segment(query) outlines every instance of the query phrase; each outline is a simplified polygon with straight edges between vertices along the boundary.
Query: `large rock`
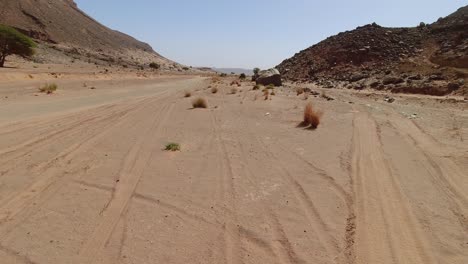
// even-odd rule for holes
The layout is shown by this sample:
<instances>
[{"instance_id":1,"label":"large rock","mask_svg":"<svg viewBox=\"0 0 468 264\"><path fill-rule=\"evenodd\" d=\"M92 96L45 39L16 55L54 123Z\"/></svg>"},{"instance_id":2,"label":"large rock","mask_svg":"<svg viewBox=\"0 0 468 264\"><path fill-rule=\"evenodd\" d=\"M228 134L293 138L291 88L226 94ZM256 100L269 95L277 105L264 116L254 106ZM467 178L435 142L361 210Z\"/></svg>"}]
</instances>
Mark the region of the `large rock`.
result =
<instances>
[{"instance_id":1,"label":"large rock","mask_svg":"<svg viewBox=\"0 0 468 264\"><path fill-rule=\"evenodd\" d=\"M385 77L382 82L384 85L395 84L399 84L404 82L404 79L403 79L399 77L393 76L388 76L390 77Z\"/></svg>"},{"instance_id":2,"label":"large rock","mask_svg":"<svg viewBox=\"0 0 468 264\"><path fill-rule=\"evenodd\" d=\"M280 72L277 69L273 68L272 69L261 71L259 72L259 76L257 77L256 82L257 84L266 85L264 86L272 84L276 86L282 86L282 81Z\"/></svg>"}]
</instances>

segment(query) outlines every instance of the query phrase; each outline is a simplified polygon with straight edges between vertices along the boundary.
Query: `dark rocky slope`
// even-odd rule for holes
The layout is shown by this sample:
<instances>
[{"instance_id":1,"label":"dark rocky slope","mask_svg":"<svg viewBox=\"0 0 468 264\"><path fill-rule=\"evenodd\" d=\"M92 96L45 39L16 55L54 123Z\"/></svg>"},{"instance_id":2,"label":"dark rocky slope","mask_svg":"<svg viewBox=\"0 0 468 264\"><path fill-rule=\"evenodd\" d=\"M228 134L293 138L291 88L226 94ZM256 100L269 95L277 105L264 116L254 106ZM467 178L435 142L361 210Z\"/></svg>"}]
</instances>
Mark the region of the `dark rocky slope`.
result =
<instances>
[{"instance_id":1,"label":"dark rocky slope","mask_svg":"<svg viewBox=\"0 0 468 264\"><path fill-rule=\"evenodd\" d=\"M387 28L374 24L368 25L330 37L284 61L277 67L285 78L292 81L311 82L327 87L341 87L357 89L372 88L390 90L396 92L401 92L442 95L454 92L462 94L467 94L465 82L468 75L468 7L463 7L453 14L434 23L429 25L422 24L413 28Z\"/></svg>"}]
</instances>

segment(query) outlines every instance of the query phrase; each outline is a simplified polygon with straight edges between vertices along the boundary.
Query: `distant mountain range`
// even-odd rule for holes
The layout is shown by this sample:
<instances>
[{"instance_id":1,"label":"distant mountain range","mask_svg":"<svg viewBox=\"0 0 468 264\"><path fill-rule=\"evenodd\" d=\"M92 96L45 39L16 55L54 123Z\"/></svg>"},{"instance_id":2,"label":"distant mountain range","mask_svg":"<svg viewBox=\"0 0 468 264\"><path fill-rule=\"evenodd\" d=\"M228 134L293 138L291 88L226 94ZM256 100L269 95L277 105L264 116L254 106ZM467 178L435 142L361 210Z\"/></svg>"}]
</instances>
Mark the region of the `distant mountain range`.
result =
<instances>
[{"instance_id":1,"label":"distant mountain range","mask_svg":"<svg viewBox=\"0 0 468 264\"><path fill-rule=\"evenodd\" d=\"M253 71L252 69L234 68L211 68L212 70L220 73L224 73L229 74L233 73L238 75L243 73L247 75L253 75Z\"/></svg>"}]
</instances>

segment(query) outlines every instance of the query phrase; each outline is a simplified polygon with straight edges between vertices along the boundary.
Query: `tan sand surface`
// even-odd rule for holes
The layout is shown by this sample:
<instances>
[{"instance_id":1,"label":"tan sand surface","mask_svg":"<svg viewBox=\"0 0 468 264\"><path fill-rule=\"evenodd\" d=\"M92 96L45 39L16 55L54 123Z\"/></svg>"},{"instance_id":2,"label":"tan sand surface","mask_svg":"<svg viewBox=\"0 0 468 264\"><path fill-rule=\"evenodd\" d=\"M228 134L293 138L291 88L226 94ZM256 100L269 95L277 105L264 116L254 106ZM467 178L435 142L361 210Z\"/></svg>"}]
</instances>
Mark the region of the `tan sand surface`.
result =
<instances>
[{"instance_id":1,"label":"tan sand surface","mask_svg":"<svg viewBox=\"0 0 468 264\"><path fill-rule=\"evenodd\" d=\"M208 78L189 76L118 77L96 78L86 74L50 79L47 74L32 73L34 78L25 78L13 72L0 79L0 263L68 264L101 263L105 264L184 263L287 263L424 264L433 263L468 264L468 104L424 97L398 96L393 104L385 102L383 94L369 94L336 90L325 91L336 100L328 101L319 96L297 96L293 88L276 88L274 96L265 101L261 91L252 91L252 84L244 81L236 94L231 94L230 79L214 83ZM324 112L321 124L316 131L298 127L305 104L309 102ZM38 93L37 87L53 80L60 88L52 95ZM208 109L192 109L191 101L201 96L208 101ZM163 151L167 142L180 143L181 152ZM219 93L212 94L209 85L218 87ZM185 98L184 91L190 91L193 97Z\"/></svg>"}]
</instances>

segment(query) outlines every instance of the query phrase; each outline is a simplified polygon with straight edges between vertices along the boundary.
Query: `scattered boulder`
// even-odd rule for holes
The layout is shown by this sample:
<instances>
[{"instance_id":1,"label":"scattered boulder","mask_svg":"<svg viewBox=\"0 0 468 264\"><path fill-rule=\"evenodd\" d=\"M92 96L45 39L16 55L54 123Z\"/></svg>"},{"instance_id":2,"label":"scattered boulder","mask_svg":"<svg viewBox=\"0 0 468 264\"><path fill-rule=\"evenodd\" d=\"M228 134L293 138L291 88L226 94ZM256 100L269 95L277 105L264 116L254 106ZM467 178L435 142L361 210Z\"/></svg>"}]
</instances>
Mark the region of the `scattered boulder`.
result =
<instances>
[{"instance_id":1,"label":"scattered boulder","mask_svg":"<svg viewBox=\"0 0 468 264\"><path fill-rule=\"evenodd\" d=\"M282 80L280 72L277 69L273 68L272 69L261 71L260 70L259 75L256 80L256 84L265 85L265 86L269 85L282 86Z\"/></svg>"},{"instance_id":2,"label":"scattered boulder","mask_svg":"<svg viewBox=\"0 0 468 264\"><path fill-rule=\"evenodd\" d=\"M386 96L384 100L389 103L393 103L395 100L395 98L387 96Z\"/></svg>"},{"instance_id":3,"label":"scattered boulder","mask_svg":"<svg viewBox=\"0 0 468 264\"><path fill-rule=\"evenodd\" d=\"M447 86L450 91L454 91L459 89L460 88L460 84L455 82L452 82L447 85L449 86Z\"/></svg>"},{"instance_id":4,"label":"scattered boulder","mask_svg":"<svg viewBox=\"0 0 468 264\"><path fill-rule=\"evenodd\" d=\"M336 100L334 98L327 95L323 93L321 96L323 98L327 100L327 101L331 101Z\"/></svg>"},{"instance_id":5,"label":"scattered boulder","mask_svg":"<svg viewBox=\"0 0 468 264\"><path fill-rule=\"evenodd\" d=\"M353 75L349 78L350 83L351 82L356 82L368 77L367 75L358 73Z\"/></svg>"},{"instance_id":6,"label":"scattered boulder","mask_svg":"<svg viewBox=\"0 0 468 264\"><path fill-rule=\"evenodd\" d=\"M359 83L355 84L352 86L352 89L357 90L363 90L365 87L363 84Z\"/></svg>"},{"instance_id":7,"label":"scattered boulder","mask_svg":"<svg viewBox=\"0 0 468 264\"><path fill-rule=\"evenodd\" d=\"M422 80L422 76L419 74L415 74L417 75L412 75L408 77L408 80Z\"/></svg>"},{"instance_id":8,"label":"scattered boulder","mask_svg":"<svg viewBox=\"0 0 468 264\"><path fill-rule=\"evenodd\" d=\"M382 82L384 85L395 84L403 83L405 81L402 78L394 76L387 76L389 77L385 77Z\"/></svg>"},{"instance_id":9,"label":"scattered boulder","mask_svg":"<svg viewBox=\"0 0 468 264\"><path fill-rule=\"evenodd\" d=\"M428 77L430 78L427 78L431 81L438 81L445 80L445 77L440 74L434 74Z\"/></svg>"},{"instance_id":10,"label":"scattered boulder","mask_svg":"<svg viewBox=\"0 0 468 264\"><path fill-rule=\"evenodd\" d=\"M375 82L370 83L370 87L375 89L376 88L380 86L382 84L378 81L373 81Z\"/></svg>"}]
</instances>

